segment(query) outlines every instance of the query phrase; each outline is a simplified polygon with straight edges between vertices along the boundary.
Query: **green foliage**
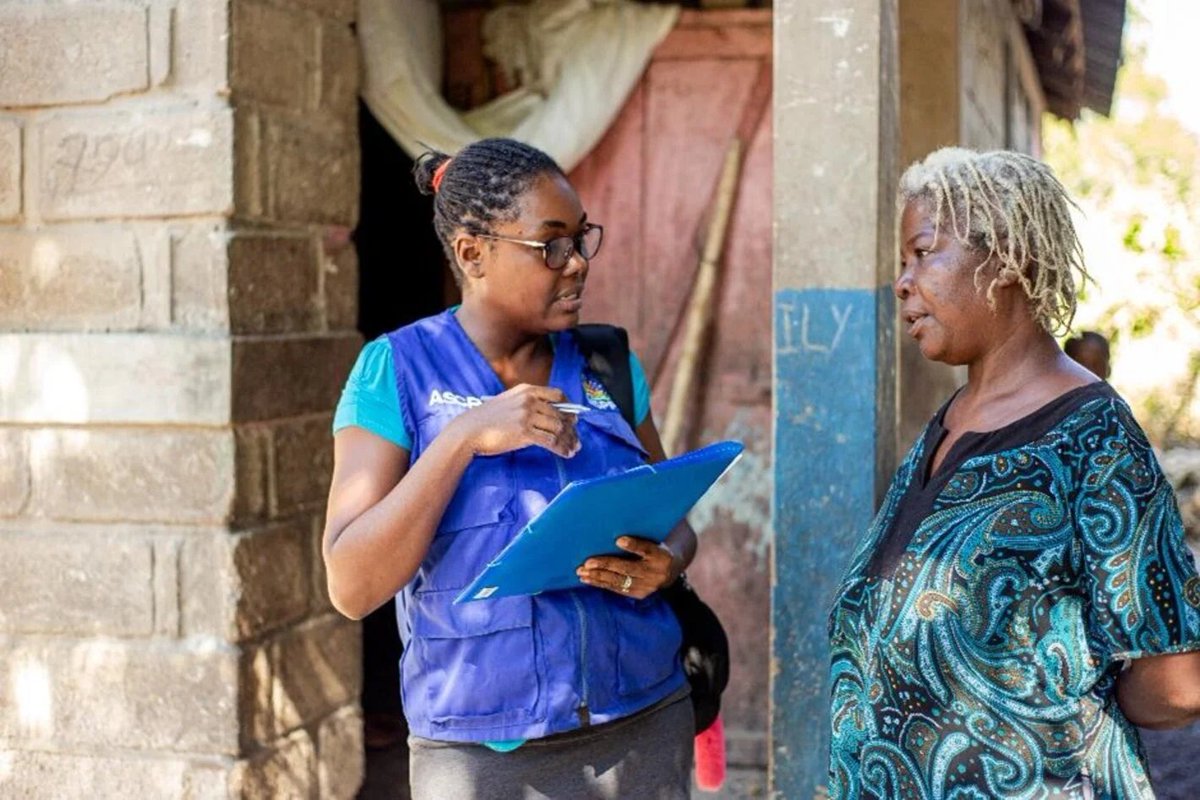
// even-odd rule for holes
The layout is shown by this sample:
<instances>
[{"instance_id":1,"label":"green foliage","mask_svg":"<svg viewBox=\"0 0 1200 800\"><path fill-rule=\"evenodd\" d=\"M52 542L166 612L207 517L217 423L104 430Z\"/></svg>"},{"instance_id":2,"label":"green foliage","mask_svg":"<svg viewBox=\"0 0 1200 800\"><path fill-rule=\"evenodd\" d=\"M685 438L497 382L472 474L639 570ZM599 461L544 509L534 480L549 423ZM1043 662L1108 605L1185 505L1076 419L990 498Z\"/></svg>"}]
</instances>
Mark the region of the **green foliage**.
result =
<instances>
[{"instance_id":1,"label":"green foliage","mask_svg":"<svg viewBox=\"0 0 1200 800\"><path fill-rule=\"evenodd\" d=\"M1140 240L1145 219L1144 215L1138 214L1130 219L1123 241L1125 249L1135 253L1144 253L1145 249Z\"/></svg>"},{"instance_id":2,"label":"green foliage","mask_svg":"<svg viewBox=\"0 0 1200 800\"><path fill-rule=\"evenodd\" d=\"M1161 249L1162 256L1172 263L1184 260L1187 256L1186 250L1182 247L1182 234L1179 228L1168 223L1164 228L1164 242Z\"/></svg>"},{"instance_id":3,"label":"green foliage","mask_svg":"<svg viewBox=\"0 0 1200 800\"><path fill-rule=\"evenodd\" d=\"M1129 323L1128 328L1130 337L1135 339L1148 337L1153 334L1156 325L1161 317L1161 310L1153 307L1143 307L1135 313Z\"/></svg>"},{"instance_id":4,"label":"green foliage","mask_svg":"<svg viewBox=\"0 0 1200 800\"><path fill-rule=\"evenodd\" d=\"M1176 340L1180 330L1195 330L1200 324L1200 260L1192 255L1200 248L1200 137L1169 113L1169 85L1146 69L1145 19L1131 3L1123 65L1118 74L1113 115L1105 117L1086 111L1075 124L1047 117L1043 124L1044 157L1080 205L1084 219L1096 223L1088 227L1083 241L1090 270L1100 285L1081 295L1079 322L1108 336L1113 344L1115 379L1121 378L1121 347L1148 340L1172 366L1174 378L1144 388L1134 407L1151 436L1163 444L1182 438L1200 438L1200 415L1192 414L1200 388L1200 348L1181 346Z\"/></svg>"}]
</instances>

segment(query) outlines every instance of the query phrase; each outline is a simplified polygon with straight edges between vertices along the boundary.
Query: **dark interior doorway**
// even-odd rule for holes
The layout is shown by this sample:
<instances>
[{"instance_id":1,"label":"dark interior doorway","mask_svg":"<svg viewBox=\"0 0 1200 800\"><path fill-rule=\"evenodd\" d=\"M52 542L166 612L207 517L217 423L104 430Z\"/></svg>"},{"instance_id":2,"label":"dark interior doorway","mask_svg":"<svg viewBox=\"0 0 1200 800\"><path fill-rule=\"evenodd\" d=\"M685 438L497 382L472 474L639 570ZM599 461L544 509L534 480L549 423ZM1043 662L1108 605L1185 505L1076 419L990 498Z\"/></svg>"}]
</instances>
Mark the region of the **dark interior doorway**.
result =
<instances>
[{"instance_id":1,"label":"dark interior doorway","mask_svg":"<svg viewBox=\"0 0 1200 800\"><path fill-rule=\"evenodd\" d=\"M450 300L443 251L432 227L432 200L417 191L411 175L413 162L364 105L360 102L359 122L362 162L360 218L354 237L360 273L358 329L368 341L413 321L440 311ZM397 631L394 602L389 602L363 620L363 683L361 701L364 714L367 773L359 800L408 798L406 729L401 705L398 664L402 649Z\"/></svg>"},{"instance_id":2,"label":"dark interior doorway","mask_svg":"<svg viewBox=\"0 0 1200 800\"><path fill-rule=\"evenodd\" d=\"M364 105L360 103L359 123L362 154L362 173L359 224L354 234L360 273L358 328L368 340L408 323L442 310L446 301L446 270L442 248L432 228L432 198L418 193L411 174L413 162Z\"/></svg>"}]
</instances>

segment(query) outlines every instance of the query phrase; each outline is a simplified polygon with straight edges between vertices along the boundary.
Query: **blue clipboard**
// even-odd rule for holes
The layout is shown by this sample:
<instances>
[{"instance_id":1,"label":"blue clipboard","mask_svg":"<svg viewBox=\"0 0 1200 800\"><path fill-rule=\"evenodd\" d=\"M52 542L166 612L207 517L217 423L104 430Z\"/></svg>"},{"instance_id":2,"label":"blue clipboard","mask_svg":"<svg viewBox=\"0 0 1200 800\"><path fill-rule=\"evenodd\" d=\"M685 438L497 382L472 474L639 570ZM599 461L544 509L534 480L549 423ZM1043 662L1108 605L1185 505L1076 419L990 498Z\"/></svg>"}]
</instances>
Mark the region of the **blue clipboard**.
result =
<instances>
[{"instance_id":1,"label":"blue clipboard","mask_svg":"<svg viewBox=\"0 0 1200 800\"><path fill-rule=\"evenodd\" d=\"M661 542L717 480L730 468L743 450L742 443L726 440L653 465L643 465L616 475L571 482L539 513L455 599L455 603L583 587L575 571L589 556L627 554L615 545L617 537L627 534Z\"/></svg>"}]
</instances>

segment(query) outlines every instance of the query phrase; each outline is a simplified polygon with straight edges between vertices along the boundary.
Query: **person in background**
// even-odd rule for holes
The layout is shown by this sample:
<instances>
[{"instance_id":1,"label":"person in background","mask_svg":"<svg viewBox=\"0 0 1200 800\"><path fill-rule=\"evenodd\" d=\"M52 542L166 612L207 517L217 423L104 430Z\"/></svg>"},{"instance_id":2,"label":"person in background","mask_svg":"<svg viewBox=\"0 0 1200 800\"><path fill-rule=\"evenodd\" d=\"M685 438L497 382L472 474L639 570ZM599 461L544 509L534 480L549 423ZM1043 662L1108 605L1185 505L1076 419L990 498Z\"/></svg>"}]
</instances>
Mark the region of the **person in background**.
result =
<instances>
[{"instance_id":1,"label":"person in background","mask_svg":"<svg viewBox=\"0 0 1200 800\"><path fill-rule=\"evenodd\" d=\"M1092 331L1086 331L1070 338L1064 343L1064 350L1067 355L1103 380L1107 380L1111 374L1110 361L1110 348L1108 340L1102 334Z\"/></svg>"},{"instance_id":2,"label":"person in background","mask_svg":"<svg viewBox=\"0 0 1200 800\"><path fill-rule=\"evenodd\" d=\"M1130 409L1109 385L1066 356L1052 334L1068 327L1075 311L1077 281L1086 277L1065 191L1046 165L1023 154L949 149L939 150L906 171L901 180L900 274L893 284L905 328L927 359L967 367L967 382L940 408L899 468L882 507L858 548L837 594L830 618L832 703L831 798L981 798L1052 797L1091 800L1153 797L1137 727L1178 727L1200 717L1200 579L1185 541L1175 497Z\"/></svg>"},{"instance_id":3,"label":"person in background","mask_svg":"<svg viewBox=\"0 0 1200 800\"><path fill-rule=\"evenodd\" d=\"M547 154L513 140L490 139L471 144L453 157L431 152L413 169L419 188L434 195L434 225L462 288L463 304L380 337L363 348L335 415L335 461L323 543L329 590L336 609L357 620L395 595L403 652L399 670L410 737L410 785L414 800L490 798L687 798L690 794L694 724L689 688L680 660L680 624L658 590L674 582L694 555L697 538L685 521L661 545L629 535L616 540L628 557L592 557L579 567L579 589L455 604L453 599L569 481L618 472L666 458L649 409L649 392L640 363L630 355L638 426L631 428L583 358L575 336L591 261L602 243L603 228L589 220L571 183ZM563 402L587 409L577 416L557 406Z\"/></svg>"}]
</instances>

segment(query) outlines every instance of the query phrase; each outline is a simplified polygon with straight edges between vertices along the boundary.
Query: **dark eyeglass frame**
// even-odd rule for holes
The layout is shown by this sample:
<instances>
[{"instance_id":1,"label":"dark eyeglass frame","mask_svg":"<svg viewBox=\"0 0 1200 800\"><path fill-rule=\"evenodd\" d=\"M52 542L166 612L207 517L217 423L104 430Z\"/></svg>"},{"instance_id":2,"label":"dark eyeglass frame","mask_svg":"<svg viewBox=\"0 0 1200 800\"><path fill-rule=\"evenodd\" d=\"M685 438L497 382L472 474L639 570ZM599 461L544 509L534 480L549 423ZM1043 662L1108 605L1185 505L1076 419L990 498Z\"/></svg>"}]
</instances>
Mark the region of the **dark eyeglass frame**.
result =
<instances>
[{"instance_id":1,"label":"dark eyeglass frame","mask_svg":"<svg viewBox=\"0 0 1200 800\"><path fill-rule=\"evenodd\" d=\"M528 240L491 234L476 234L477 237L513 243L542 250L545 267L555 271L563 270L577 252L586 260L592 260L600 250L603 240L603 225L588 223L574 235L556 237L546 241ZM596 230L600 234L594 248L590 248L590 252L585 252L584 237ZM551 258L560 252L561 263L557 265L551 262ZM566 242L566 245L557 245L558 242Z\"/></svg>"}]
</instances>

